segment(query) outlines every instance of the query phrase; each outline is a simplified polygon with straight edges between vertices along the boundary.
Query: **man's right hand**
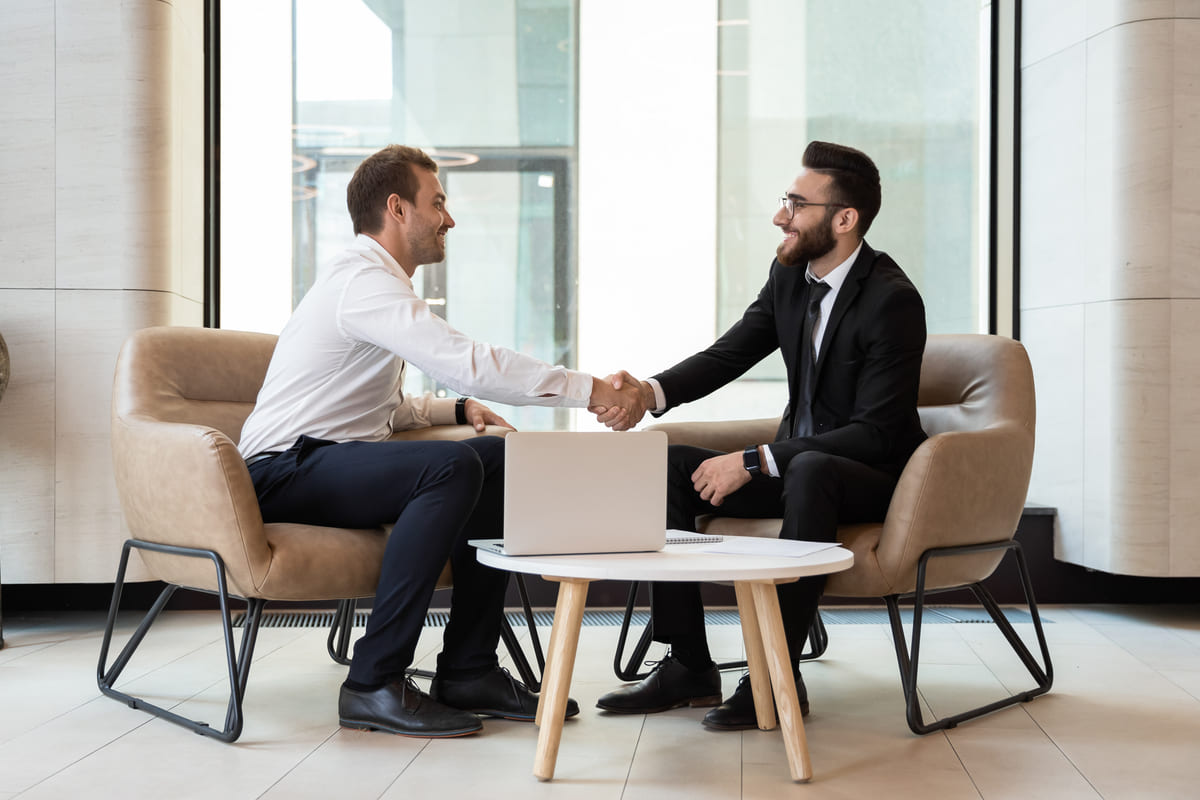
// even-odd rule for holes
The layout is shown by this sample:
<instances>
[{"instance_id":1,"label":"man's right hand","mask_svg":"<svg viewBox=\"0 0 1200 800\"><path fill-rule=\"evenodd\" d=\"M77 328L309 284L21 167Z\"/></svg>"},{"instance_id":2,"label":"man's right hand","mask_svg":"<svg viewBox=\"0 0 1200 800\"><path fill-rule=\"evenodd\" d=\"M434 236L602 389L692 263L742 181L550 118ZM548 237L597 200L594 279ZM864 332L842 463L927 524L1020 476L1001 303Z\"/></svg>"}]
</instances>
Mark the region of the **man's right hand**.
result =
<instances>
[{"instance_id":1,"label":"man's right hand","mask_svg":"<svg viewBox=\"0 0 1200 800\"><path fill-rule=\"evenodd\" d=\"M601 380L593 377L593 391L588 410L596 414L598 421L610 428L619 431L628 430L639 423L647 411L655 405L653 389L649 384L639 381L626 371L620 371Z\"/></svg>"}]
</instances>

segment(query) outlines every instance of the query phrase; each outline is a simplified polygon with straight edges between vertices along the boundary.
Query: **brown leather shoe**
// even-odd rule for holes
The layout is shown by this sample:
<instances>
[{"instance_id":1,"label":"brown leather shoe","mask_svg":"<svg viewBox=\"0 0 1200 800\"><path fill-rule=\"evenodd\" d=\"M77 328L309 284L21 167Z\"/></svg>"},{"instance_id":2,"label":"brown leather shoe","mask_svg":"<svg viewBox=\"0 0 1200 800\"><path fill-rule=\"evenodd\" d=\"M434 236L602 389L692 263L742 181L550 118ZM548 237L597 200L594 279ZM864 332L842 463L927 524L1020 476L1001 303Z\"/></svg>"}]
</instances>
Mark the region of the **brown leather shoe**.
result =
<instances>
[{"instance_id":1,"label":"brown leather shoe","mask_svg":"<svg viewBox=\"0 0 1200 800\"><path fill-rule=\"evenodd\" d=\"M728 700L706 713L702 723L710 729L726 731L731 730L744 730L757 728L757 719L749 674L747 673L741 679L735 691ZM809 705L806 688L801 675L796 672L795 679L800 711L802 716L809 715Z\"/></svg>"},{"instance_id":2,"label":"brown leather shoe","mask_svg":"<svg viewBox=\"0 0 1200 800\"><path fill-rule=\"evenodd\" d=\"M597 702L597 707L610 713L633 714L653 713L683 706L702 707L717 705L721 699L721 677L714 663L706 670L692 671L672 656L668 655L656 665L651 674L637 684L619 689L601 696Z\"/></svg>"},{"instance_id":3,"label":"brown leather shoe","mask_svg":"<svg viewBox=\"0 0 1200 800\"><path fill-rule=\"evenodd\" d=\"M342 685L339 700L339 722L344 727L366 730L379 730L403 736L423 738L444 738L462 736L478 732L482 727L479 718L469 712L451 708L432 699L418 688L410 677L371 691L359 691Z\"/></svg>"}]
</instances>

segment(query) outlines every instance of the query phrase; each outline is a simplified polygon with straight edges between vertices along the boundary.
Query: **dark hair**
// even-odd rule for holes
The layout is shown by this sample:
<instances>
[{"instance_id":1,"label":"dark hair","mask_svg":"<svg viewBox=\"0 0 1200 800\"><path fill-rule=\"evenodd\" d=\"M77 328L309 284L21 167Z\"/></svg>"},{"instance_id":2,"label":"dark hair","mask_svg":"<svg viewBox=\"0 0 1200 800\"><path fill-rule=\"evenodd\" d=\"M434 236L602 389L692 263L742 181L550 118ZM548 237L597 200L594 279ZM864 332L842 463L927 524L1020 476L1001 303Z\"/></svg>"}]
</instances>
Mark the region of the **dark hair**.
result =
<instances>
[{"instance_id":1,"label":"dark hair","mask_svg":"<svg viewBox=\"0 0 1200 800\"><path fill-rule=\"evenodd\" d=\"M803 166L820 174L829 175L832 179L829 201L857 209L859 216L859 235L864 237L881 206L881 191L879 173L874 163L865 153L847 146L813 140L807 147L802 158Z\"/></svg>"},{"instance_id":2,"label":"dark hair","mask_svg":"<svg viewBox=\"0 0 1200 800\"><path fill-rule=\"evenodd\" d=\"M381 229L384 206L388 197L393 193L410 202L415 202L418 185L418 180L413 170L416 166L437 174L438 168L436 162L420 149L401 145L389 145L365 159L357 168L347 187L347 204L353 225L354 233L376 233Z\"/></svg>"}]
</instances>

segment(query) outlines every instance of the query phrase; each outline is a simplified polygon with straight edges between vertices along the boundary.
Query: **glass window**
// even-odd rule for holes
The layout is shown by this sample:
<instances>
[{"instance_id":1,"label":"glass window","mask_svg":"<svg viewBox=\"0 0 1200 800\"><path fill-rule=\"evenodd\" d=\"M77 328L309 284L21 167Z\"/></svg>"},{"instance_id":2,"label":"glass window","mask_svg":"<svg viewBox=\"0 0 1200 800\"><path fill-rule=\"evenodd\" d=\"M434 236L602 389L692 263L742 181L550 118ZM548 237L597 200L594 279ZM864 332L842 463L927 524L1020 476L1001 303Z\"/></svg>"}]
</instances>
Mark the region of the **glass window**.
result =
<instances>
[{"instance_id":1,"label":"glass window","mask_svg":"<svg viewBox=\"0 0 1200 800\"><path fill-rule=\"evenodd\" d=\"M737 320L764 280L779 237L771 222L778 197L796 173L804 143L821 138L858 146L876 159L884 184L883 208L867 239L896 258L923 292L931 332L986 330L987 64L989 4L942 0L908 4L877 0L822 3L793 0L696 0L670 5L631 0L295 0L289 3L221 3L221 122L220 325L277 332L324 265L353 238L345 205L345 185L363 157L394 141L424 148L437 158L457 226L449 238L446 262L417 270L415 288L453 324L471 336L601 375L624 367L643 377L695 352ZM672 413L672 419L776 415L786 400L781 359L774 357L711 398ZM497 408L521 429L589 427L589 416L561 410ZM413 369L409 391L442 390Z\"/></svg>"},{"instance_id":2,"label":"glass window","mask_svg":"<svg viewBox=\"0 0 1200 800\"><path fill-rule=\"evenodd\" d=\"M987 99L979 87L987 85L987 5L951 0L926 0L917 4L875 0L829 3L776 0L721 0L719 24L719 150L718 321L722 329L736 321L763 284L779 235L770 221L810 139L850 144L869 154L880 168L884 202L866 241L893 256L923 293L930 332L986 332L986 305L979 295L986 281ZM751 378L782 380L783 367L780 359L768 359L751 373Z\"/></svg>"}]
</instances>

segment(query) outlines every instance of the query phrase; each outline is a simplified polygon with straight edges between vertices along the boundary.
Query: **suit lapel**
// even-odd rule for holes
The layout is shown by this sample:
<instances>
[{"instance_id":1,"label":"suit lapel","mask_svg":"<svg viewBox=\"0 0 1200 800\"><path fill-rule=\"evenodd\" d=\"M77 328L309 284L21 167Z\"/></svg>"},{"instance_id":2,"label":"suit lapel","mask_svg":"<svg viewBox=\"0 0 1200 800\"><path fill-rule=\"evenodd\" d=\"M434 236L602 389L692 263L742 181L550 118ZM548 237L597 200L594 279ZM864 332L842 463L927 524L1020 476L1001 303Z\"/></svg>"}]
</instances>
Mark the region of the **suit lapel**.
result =
<instances>
[{"instance_id":1,"label":"suit lapel","mask_svg":"<svg viewBox=\"0 0 1200 800\"><path fill-rule=\"evenodd\" d=\"M867 278L876 259L876 252L864 241L860 252L837 295L821 341L812 385L814 395L819 384L822 371L838 328L847 310L854 302L861 289L861 282Z\"/></svg>"}]
</instances>

